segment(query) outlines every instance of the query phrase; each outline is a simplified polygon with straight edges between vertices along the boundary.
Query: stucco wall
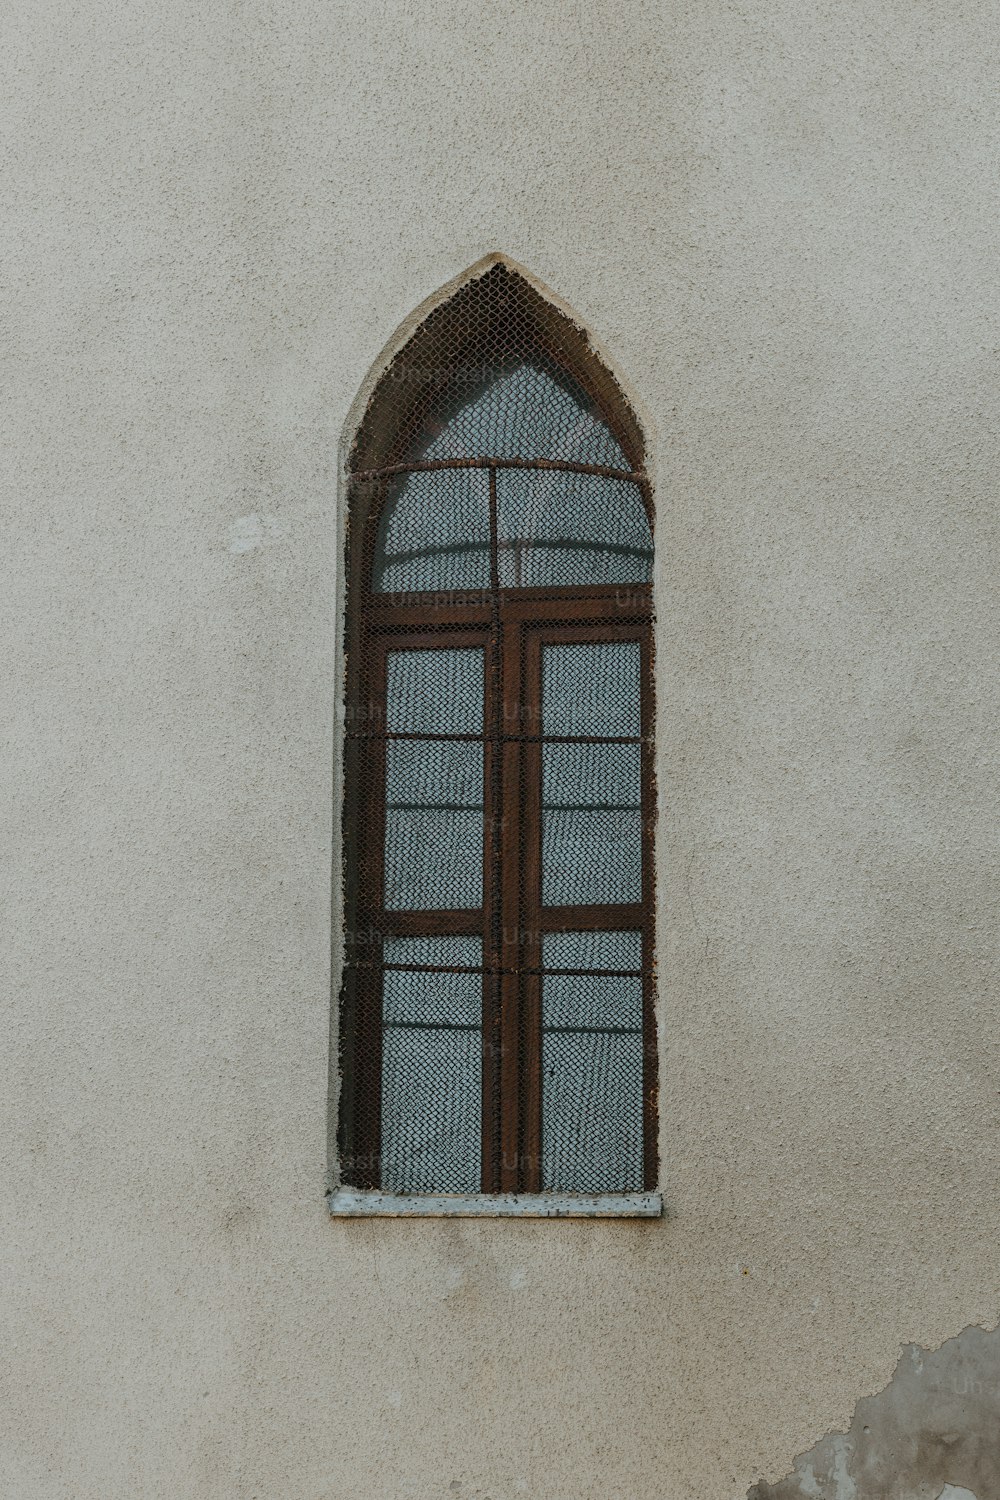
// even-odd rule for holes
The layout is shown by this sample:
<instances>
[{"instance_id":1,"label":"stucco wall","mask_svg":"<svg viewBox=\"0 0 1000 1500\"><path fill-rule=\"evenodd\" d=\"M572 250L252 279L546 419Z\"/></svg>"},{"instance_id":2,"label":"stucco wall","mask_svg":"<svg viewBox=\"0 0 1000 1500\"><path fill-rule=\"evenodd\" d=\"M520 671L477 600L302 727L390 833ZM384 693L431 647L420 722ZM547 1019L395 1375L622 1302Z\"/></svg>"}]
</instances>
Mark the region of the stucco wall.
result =
<instances>
[{"instance_id":1,"label":"stucco wall","mask_svg":"<svg viewBox=\"0 0 1000 1500\"><path fill-rule=\"evenodd\" d=\"M904 1343L930 1348L999 1314L996 790L998 695L996 619L998 24L993 7L913 0L668 4L178 4L40 3L7 15L3 58L7 156L2 641L4 1044L1 1492L19 1500L729 1500L781 1475L891 1377ZM401 322L435 290L495 249L514 257L578 311L620 371L648 428L658 489L663 1220L655 1223L331 1222L324 1210L341 442L356 394Z\"/></svg>"}]
</instances>

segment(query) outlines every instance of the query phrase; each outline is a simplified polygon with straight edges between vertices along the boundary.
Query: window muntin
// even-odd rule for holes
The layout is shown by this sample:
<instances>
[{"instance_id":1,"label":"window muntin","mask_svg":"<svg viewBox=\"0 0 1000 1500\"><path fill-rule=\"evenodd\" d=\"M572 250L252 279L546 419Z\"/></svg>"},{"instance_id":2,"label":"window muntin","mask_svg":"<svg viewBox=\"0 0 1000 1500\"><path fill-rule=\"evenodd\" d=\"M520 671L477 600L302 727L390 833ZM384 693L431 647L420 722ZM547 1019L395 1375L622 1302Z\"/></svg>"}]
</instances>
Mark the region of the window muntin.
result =
<instances>
[{"instance_id":1,"label":"window muntin","mask_svg":"<svg viewBox=\"0 0 1000 1500\"><path fill-rule=\"evenodd\" d=\"M634 1192L655 1182L655 1053L652 1014L650 575L652 553L646 479L576 375L530 343L508 316L505 337L520 349L479 361L477 382L446 381L403 416L401 436L378 470L362 470L353 481L368 518L354 537L348 732L348 964L342 1012L342 1163L346 1181L395 1193Z\"/></svg>"}]
</instances>

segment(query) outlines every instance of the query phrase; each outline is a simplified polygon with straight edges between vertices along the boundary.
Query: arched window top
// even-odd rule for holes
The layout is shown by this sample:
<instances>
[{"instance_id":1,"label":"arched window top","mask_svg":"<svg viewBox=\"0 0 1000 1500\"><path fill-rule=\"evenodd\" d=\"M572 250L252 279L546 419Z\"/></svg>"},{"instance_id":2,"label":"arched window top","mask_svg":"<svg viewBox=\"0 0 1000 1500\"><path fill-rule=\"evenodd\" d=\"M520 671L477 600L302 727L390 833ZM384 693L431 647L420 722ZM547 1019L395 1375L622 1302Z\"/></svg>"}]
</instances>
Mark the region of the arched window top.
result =
<instances>
[{"instance_id":1,"label":"arched window top","mask_svg":"<svg viewBox=\"0 0 1000 1500\"><path fill-rule=\"evenodd\" d=\"M384 469L400 462L424 459L491 457L579 461L637 473L644 467L645 449L641 428L615 377L593 352L587 334L508 265L498 261L430 313L390 363L377 384L353 445L349 467L353 473Z\"/></svg>"},{"instance_id":2,"label":"arched window top","mask_svg":"<svg viewBox=\"0 0 1000 1500\"><path fill-rule=\"evenodd\" d=\"M387 369L371 401L352 453L352 471L368 492L354 503L362 524L374 530L366 567L372 593L555 587L649 582L652 550L640 430L616 383L588 346L586 335L505 265L496 264L432 313Z\"/></svg>"}]
</instances>

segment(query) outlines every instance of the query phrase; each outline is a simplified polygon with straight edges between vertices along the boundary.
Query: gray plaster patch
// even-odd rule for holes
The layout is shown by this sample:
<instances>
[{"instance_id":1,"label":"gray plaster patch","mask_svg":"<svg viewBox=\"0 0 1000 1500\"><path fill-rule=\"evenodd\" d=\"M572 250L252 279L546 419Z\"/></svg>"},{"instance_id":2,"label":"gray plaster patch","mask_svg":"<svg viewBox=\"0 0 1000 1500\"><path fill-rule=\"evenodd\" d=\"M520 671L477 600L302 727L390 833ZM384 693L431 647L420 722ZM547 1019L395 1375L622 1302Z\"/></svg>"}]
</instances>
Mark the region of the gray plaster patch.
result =
<instances>
[{"instance_id":1,"label":"gray plaster patch","mask_svg":"<svg viewBox=\"0 0 1000 1500\"><path fill-rule=\"evenodd\" d=\"M287 535L287 528L281 520L272 516L262 516L252 513L239 518L232 523L229 530L229 551L237 555L255 550L269 542L279 539Z\"/></svg>"},{"instance_id":2,"label":"gray plaster patch","mask_svg":"<svg viewBox=\"0 0 1000 1500\"><path fill-rule=\"evenodd\" d=\"M1000 1331L972 1327L934 1351L907 1346L887 1389L859 1402L849 1431L830 1434L796 1461L792 1473L774 1484L760 1482L749 1491L748 1500L904 1500L970 1500L1000 1494Z\"/></svg>"}]
</instances>

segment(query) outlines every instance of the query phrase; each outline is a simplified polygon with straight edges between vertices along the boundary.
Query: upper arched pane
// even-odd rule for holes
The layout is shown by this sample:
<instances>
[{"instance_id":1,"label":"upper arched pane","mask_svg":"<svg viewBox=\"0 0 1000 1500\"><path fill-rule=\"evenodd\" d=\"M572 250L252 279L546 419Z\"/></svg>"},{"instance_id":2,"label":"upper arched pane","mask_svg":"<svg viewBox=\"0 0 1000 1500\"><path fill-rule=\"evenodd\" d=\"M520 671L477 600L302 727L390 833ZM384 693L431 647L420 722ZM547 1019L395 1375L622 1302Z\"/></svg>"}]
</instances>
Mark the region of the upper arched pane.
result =
<instances>
[{"instance_id":1,"label":"upper arched pane","mask_svg":"<svg viewBox=\"0 0 1000 1500\"><path fill-rule=\"evenodd\" d=\"M641 482L642 442L636 421L612 377L590 349L586 335L507 266L495 265L431 314L391 363L368 409L352 455L352 468L367 479L388 470L374 498L379 510L370 586L377 592L488 589L494 575L502 588L647 582L651 575L652 543ZM489 467L496 467L496 552L492 553Z\"/></svg>"},{"instance_id":2,"label":"upper arched pane","mask_svg":"<svg viewBox=\"0 0 1000 1500\"><path fill-rule=\"evenodd\" d=\"M566 374L540 360L502 364L498 369L474 372L472 389L458 376L430 409L408 456L421 461L473 457L536 459L590 464L629 470L627 457L597 408L578 383Z\"/></svg>"}]
</instances>

